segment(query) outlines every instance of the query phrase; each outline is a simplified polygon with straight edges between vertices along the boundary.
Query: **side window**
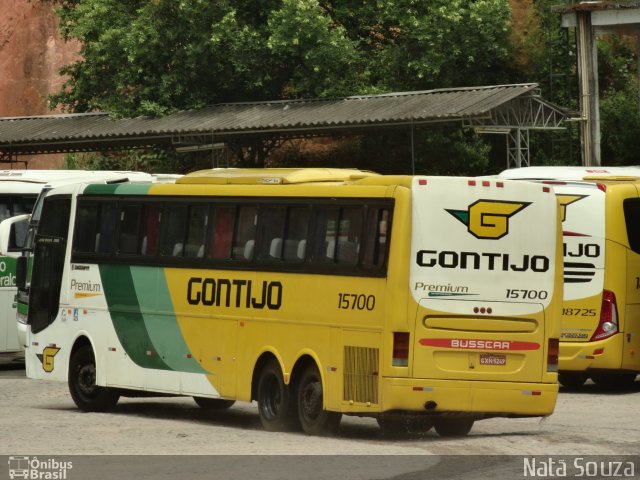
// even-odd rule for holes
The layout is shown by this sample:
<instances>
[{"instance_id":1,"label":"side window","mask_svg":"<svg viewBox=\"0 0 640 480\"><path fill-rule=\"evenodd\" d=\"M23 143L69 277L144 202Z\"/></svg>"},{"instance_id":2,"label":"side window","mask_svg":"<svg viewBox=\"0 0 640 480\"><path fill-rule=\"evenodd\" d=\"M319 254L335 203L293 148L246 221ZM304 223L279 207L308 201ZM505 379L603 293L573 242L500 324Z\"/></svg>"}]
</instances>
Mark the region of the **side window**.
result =
<instances>
[{"instance_id":1,"label":"side window","mask_svg":"<svg viewBox=\"0 0 640 480\"><path fill-rule=\"evenodd\" d=\"M254 256L256 232L257 214L257 208L254 206L244 206L238 208L238 212L236 224L236 229L234 238L232 255L234 259L252 260Z\"/></svg>"},{"instance_id":2,"label":"side window","mask_svg":"<svg viewBox=\"0 0 640 480\"><path fill-rule=\"evenodd\" d=\"M32 212L35 201L37 197L33 196L34 197L23 197L15 200L13 204L13 215L29 214Z\"/></svg>"},{"instance_id":3,"label":"side window","mask_svg":"<svg viewBox=\"0 0 640 480\"><path fill-rule=\"evenodd\" d=\"M118 242L118 252L126 254L136 254L137 252L139 228L141 213L141 205L123 205L121 210L119 235Z\"/></svg>"},{"instance_id":4,"label":"side window","mask_svg":"<svg viewBox=\"0 0 640 480\"><path fill-rule=\"evenodd\" d=\"M363 207L343 207L341 210L336 248L335 258L338 264L348 264L353 265L358 263L360 243L362 237L363 217Z\"/></svg>"},{"instance_id":5,"label":"side window","mask_svg":"<svg viewBox=\"0 0 640 480\"><path fill-rule=\"evenodd\" d=\"M213 209L213 223L209 243L208 258L217 259L230 259L235 220L235 207L218 206Z\"/></svg>"},{"instance_id":6,"label":"side window","mask_svg":"<svg viewBox=\"0 0 640 480\"><path fill-rule=\"evenodd\" d=\"M314 209L313 218L314 231L313 234L313 250L311 258L312 262L317 263L333 263L335 257L337 234L337 228L339 217L339 209L336 207L319 207Z\"/></svg>"},{"instance_id":7,"label":"side window","mask_svg":"<svg viewBox=\"0 0 640 480\"><path fill-rule=\"evenodd\" d=\"M11 207L11 201L10 197L0 197L0 221L2 221L12 216Z\"/></svg>"},{"instance_id":8,"label":"side window","mask_svg":"<svg viewBox=\"0 0 640 480\"><path fill-rule=\"evenodd\" d=\"M384 266L388 248L388 241L390 229L390 212L389 208L370 207L367 214L366 231L366 235L364 239L364 247L363 266L370 268L380 268Z\"/></svg>"},{"instance_id":9,"label":"side window","mask_svg":"<svg viewBox=\"0 0 640 480\"><path fill-rule=\"evenodd\" d=\"M97 253L106 254L112 253L114 249L116 220L118 212L115 204L110 203L99 204L98 219L98 230L95 241L95 249Z\"/></svg>"},{"instance_id":10,"label":"side window","mask_svg":"<svg viewBox=\"0 0 640 480\"><path fill-rule=\"evenodd\" d=\"M260 208L259 223L259 250L257 256L258 260L278 260L282 258L284 239L283 239L286 208L282 206L269 206Z\"/></svg>"},{"instance_id":11,"label":"side window","mask_svg":"<svg viewBox=\"0 0 640 480\"><path fill-rule=\"evenodd\" d=\"M140 243L138 251L143 255L153 256L152 255L157 255L159 243L159 228L161 216L161 211L159 206L155 205L143 205L142 210L142 214L140 226L140 234L139 241Z\"/></svg>"},{"instance_id":12,"label":"side window","mask_svg":"<svg viewBox=\"0 0 640 480\"><path fill-rule=\"evenodd\" d=\"M187 207L184 205L176 205L166 204L162 215L161 230L162 234L161 239L161 255L170 256L182 256L184 249L185 234L187 215Z\"/></svg>"},{"instance_id":13,"label":"side window","mask_svg":"<svg viewBox=\"0 0 640 480\"><path fill-rule=\"evenodd\" d=\"M193 205L189 207L189 211L187 229L187 239L184 254L185 257L194 258L203 258L204 256L206 229L207 230L209 208L208 205Z\"/></svg>"},{"instance_id":14,"label":"side window","mask_svg":"<svg viewBox=\"0 0 640 480\"><path fill-rule=\"evenodd\" d=\"M287 213L287 223L285 239L283 247L283 260L290 262L303 262L306 256L308 228L309 230L310 208L306 207L290 207Z\"/></svg>"},{"instance_id":15,"label":"side window","mask_svg":"<svg viewBox=\"0 0 640 480\"><path fill-rule=\"evenodd\" d=\"M96 249L97 234L99 205L95 204L78 204L76 213L76 217L74 230L73 251L80 253L94 253Z\"/></svg>"},{"instance_id":16,"label":"side window","mask_svg":"<svg viewBox=\"0 0 640 480\"><path fill-rule=\"evenodd\" d=\"M632 251L640 254L640 199L626 199L623 203L624 214L629 245Z\"/></svg>"}]
</instances>

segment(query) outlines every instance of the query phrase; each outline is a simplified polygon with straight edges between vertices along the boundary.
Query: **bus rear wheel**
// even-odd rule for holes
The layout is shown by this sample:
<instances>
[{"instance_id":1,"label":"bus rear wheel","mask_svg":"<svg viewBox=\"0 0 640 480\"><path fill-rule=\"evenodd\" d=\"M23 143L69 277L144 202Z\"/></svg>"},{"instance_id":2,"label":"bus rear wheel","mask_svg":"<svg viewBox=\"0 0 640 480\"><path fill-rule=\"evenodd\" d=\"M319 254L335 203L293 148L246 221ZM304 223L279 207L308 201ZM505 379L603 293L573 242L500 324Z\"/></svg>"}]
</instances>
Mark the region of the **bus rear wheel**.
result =
<instances>
[{"instance_id":1,"label":"bus rear wheel","mask_svg":"<svg viewBox=\"0 0 640 480\"><path fill-rule=\"evenodd\" d=\"M71 356L69 368L68 383L70 393L77 407L84 411L91 412L100 412L108 410L115 406L119 398L119 394L114 390L109 388L96 385L96 369L94 353L90 345L85 345L74 352Z\"/></svg>"},{"instance_id":2,"label":"bus rear wheel","mask_svg":"<svg viewBox=\"0 0 640 480\"><path fill-rule=\"evenodd\" d=\"M297 385L297 408L299 421L304 432L311 435L330 435L336 433L339 427L341 418L341 414L337 412L331 412L323 409L323 392L322 381L318 369L314 364L305 369Z\"/></svg>"},{"instance_id":3,"label":"bus rear wheel","mask_svg":"<svg viewBox=\"0 0 640 480\"><path fill-rule=\"evenodd\" d=\"M474 423L474 420L466 419L443 419L435 422L434 427L438 434L443 437L455 437L466 436L470 431Z\"/></svg>"},{"instance_id":4,"label":"bus rear wheel","mask_svg":"<svg viewBox=\"0 0 640 480\"><path fill-rule=\"evenodd\" d=\"M223 410L229 408L235 404L235 400L218 399L202 397L194 397L193 398L196 404L200 407L207 410Z\"/></svg>"},{"instance_id":5,"label":"bus rear wheel","mask_svg":"<svg viewBox=\"0 0 640 480\"><path fill-rule=\"evenodd\" d=\"M264 428L269 431L287 431L296 428L297 417L295 405L295 401L292 397L290 389L284 382L282 373L279 364L275 361L270 361L260 371L257 390L258 409L261 422Z\"/></svg>"}]
</instances>

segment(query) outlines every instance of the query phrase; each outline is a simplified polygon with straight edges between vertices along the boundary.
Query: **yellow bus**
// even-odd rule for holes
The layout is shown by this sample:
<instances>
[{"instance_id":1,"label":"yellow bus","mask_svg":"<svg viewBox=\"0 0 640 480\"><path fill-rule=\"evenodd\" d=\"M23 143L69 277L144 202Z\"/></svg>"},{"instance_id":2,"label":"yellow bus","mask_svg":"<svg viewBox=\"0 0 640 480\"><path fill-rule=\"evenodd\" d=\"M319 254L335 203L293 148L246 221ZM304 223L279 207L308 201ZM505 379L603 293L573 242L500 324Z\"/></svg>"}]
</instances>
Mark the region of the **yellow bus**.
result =
<instances>
[{"instance_id":1,"label":"yellow bus","mask_svg":"<svg viewBox=\"0 0 640 480\"><path fill-rule=\"evenodd\" d=\"M564 266L564 300L560 341L559 380L565 387L578 388L589 378L599 385L609 388L626 388L633 384L640 369L640 167L530 167L508 170L499 175L504 178L534 180L553 185L563 210Z\"/></svg>"},{"instance_id":2,"label":"yellow bus","mask_svg":"<svg viewBox=\"0 0 640 480\"><path fill-rule=\"evenodd\" d=\"M260 420L267 430L301 429L310 435L336 432L342 414L376 417L385 432L435 430L442 435L466 435L476 420L492 417L546 416L552 414L557 396L557 362L562 283L558 204L551 188L534 183L423 176L386 176L350 169L231 169L194 172L169 185L77 185L50 190L45 198L35 242L29 297L26 363L29 378L67 381L73 401L83 410L100 411L114 407L119 397L135 391L191 396L204 408L228 408L236 401L257 401Z\"/></svg>"}]
</instances>

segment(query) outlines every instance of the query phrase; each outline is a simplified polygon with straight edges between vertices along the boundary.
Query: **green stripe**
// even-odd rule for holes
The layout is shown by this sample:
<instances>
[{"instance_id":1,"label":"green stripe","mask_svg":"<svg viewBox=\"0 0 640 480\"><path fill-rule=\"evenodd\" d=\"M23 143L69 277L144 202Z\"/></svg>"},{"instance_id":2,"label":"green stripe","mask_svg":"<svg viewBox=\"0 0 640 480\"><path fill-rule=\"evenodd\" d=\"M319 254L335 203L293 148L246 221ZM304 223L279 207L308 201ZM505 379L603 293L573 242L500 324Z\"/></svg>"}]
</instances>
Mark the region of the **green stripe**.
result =
<instances>
[{"instance_id":1,"label":"green stripe","mask_svg":"<svg viewBox=\"0 0 640 480\"><path fill-rule=\"evenodd\" d=\"M195 359L185 357L190 351L185 341L175 316L170 294L164 273L164 269L153 267L131 267L131 273L140 308L143 313L143 317L147 332L154 347L171 369L178 371L197 373L206 373Z\"/></svg>"},{"instance_id":2,"label":"green stripe","mask_svg":"<svg viewBox=\"0 0 640 480\"><path fill-rule=\"evenodd\" d=\"M153 344L148 334L146 325L137 300L132 275L129 267L114 265L100 265L100 273L107 303L113 324L120 342L132 361L143 368L162 369L169 369L169 367L156 352Z\"/></svg>"}]
</instances>

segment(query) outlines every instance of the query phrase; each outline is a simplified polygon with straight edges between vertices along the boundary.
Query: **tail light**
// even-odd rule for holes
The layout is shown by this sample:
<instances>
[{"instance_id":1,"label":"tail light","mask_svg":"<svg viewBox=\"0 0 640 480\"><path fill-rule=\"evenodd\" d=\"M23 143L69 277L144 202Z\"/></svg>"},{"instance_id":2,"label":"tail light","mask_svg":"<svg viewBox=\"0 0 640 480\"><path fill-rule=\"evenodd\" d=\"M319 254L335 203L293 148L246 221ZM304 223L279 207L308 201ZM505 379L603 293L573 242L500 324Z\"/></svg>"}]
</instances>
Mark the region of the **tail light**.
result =
<instances>
[{"instance_id":1,"label":"tail light","mask_svg":"<svg viewBox=\"0 0 640 480\"><path fill-rule=\"evenodd\" d=\"M558 372L559 345L559 339L555 338L549 338L548 343L547 368L547 372Z\"/></svg>"},{"instance_id":2,"label":"tail light","mask_svg":"<svg viewBox=\"0 0 640 480\"><path fill-rule=\"evenodd\" d=\"M609 290L604 290L603 293L601 311L599 324L590 341L595 341L605 339L619 332L618 323L618 319L617 304L615 294Z\"/></svg>"},{"instance_id":3,"label":"tail light","mask_svg":"<svg viewBox=\"0 0 640 480\"><path fill-rule=\"evenodd\" d=\"M409 333L405 332L393 332L393 347L392 366L408 366L409 348Z\"/></svg>"}]
</instances>

